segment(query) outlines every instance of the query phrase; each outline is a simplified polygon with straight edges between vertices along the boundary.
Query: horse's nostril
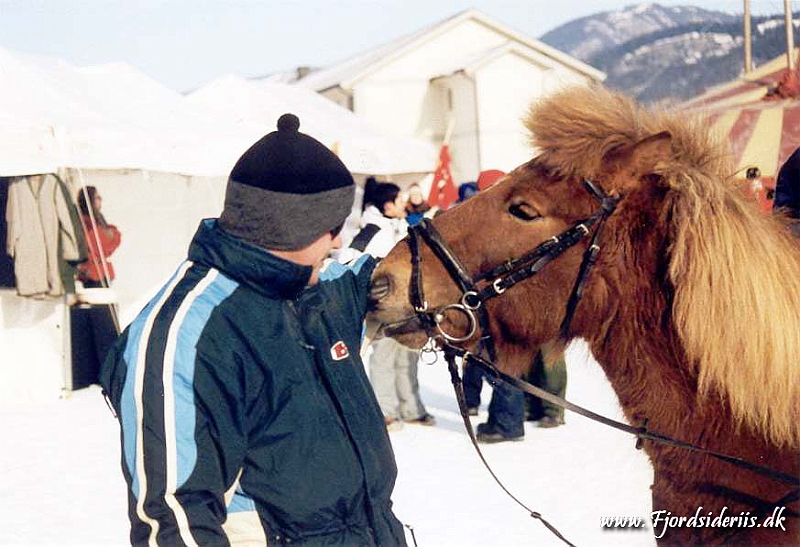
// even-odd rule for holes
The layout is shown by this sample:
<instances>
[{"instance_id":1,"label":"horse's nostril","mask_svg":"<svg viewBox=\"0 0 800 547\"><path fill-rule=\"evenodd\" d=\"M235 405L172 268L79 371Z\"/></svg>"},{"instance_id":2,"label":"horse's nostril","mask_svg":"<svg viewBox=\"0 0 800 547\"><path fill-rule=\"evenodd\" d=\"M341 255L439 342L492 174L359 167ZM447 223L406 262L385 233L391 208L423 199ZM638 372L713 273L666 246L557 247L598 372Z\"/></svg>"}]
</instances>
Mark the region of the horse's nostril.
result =
<instances>
[{"instance_id":1,"label":"horse's nostril","mask_svg":"<svg viewBox=\"0 0 800 547\"><path fill-rule=\"evenodd\" d=\"M374 308L378 301L384 298L390 294L392 286L391 280L388 275L379 275L372 280L369 296L371 307Z\"/></svg>"}]
</instances>

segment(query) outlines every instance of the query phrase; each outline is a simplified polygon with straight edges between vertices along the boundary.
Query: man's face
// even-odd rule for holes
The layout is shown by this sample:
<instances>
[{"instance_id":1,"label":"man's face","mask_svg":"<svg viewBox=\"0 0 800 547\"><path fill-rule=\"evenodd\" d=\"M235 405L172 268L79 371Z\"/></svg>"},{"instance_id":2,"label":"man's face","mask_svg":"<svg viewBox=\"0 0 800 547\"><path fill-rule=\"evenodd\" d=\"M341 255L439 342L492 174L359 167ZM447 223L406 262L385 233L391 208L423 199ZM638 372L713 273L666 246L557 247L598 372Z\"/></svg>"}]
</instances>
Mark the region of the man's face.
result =
<instances>
[{"instance_id":1,"label":"man's face","mask_svg":"<svg viewBox=\"0 0 800 547\"><path fill-rule=\"evenodd\" d=\"M320 237L308 247L306 248L308 260L305 264L312 266L313 270L309 282L310 286L316 285L319 280L319 275L324 260L328 257L331 250L342 248L342 240L341 233L337 233L335 236L329 232Z\"/></svg>"},{"instance_id":2,"label":"man's face","mask_svg":"<svg viewBox=\"0 0 800 547\"><path fill-rule=\"evenodd\" d=\"M326 233L310 244L302 249L286 251L270 250L271 253L286 260L305 266L312 266L312 273L308 282L309 286L316 285L319 280L319 274L324 261L328 256L332 249L337 249L342 247L342 239L339 229L335 231Z\"/></svg>"}]
</instances>

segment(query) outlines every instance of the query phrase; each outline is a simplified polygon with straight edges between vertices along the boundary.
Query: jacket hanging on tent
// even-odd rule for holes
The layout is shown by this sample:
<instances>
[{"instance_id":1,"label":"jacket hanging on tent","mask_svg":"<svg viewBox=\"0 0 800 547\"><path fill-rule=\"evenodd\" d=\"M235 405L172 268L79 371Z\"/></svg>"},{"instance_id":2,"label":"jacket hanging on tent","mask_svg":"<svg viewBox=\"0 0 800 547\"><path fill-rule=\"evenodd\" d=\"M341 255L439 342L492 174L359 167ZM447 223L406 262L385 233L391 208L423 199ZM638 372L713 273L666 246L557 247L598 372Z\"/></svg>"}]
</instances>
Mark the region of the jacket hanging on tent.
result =
<instances>
[{"instance_id":1,"label":"jacket hanging on tent","mask_svg":"<svg viewBox=\"0 0 800 547\"><path fill-rule=\"evenodd\" d=\"M18 294L22 296L58 296L68 292L74 292L74 268L72 264L85 260L87 256L86 245L76 210L71 201L65 184L55 175L49 174L19 178L10 184L6 211L7 233L7 252L13 259Z\"/></svg>"}]
</instances>

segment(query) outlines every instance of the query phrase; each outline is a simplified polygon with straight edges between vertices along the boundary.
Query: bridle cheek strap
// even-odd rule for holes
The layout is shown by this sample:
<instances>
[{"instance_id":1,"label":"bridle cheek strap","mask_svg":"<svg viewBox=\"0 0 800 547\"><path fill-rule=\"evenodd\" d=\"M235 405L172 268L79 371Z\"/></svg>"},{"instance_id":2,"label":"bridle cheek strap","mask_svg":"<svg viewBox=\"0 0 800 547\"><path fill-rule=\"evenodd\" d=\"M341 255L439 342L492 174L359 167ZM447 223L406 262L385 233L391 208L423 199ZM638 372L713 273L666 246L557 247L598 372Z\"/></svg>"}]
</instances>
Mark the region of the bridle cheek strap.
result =
<instances>
[{"instance_id":1,"label":"bridle cheek strap","mask_svg":"<svg viewBox=\"0 0 800 547\"><path fill-rule=\"evenodd\" d=\"M479 327L481 334L480 343L490 360L497 359L494 341L489 334L489 317L481 301L473 301L470 297L478 297L478 292L475 282L461 262L428 219L424 219L419 223L409 229L409 243L412 267L409 291L410 301L430 338L444 338L449 341L462 341L471 338L474 332L470 332L466 337L457 338L447 335L440 327L438 317L443 318L442 311L453 308L458 309L467 315L473 329ZM422 282L422 256L418 245L421 237L443 265L450 276L462 292L461 303L448 305L438 311L429 310L428 303L424 298L424 288ZM436 334L435 329L440 330Z\"/></svg>"},{"instance_id":2,"label":"bridle cheek strap","mask_svg":"<svg viewBox=\"0 0 800 547\"><path fill-rule=\"evenodd\" d=\"M513 259L492 269L486 273L473 277L439 233L430 220L425 219L409 229L409 244L412 266L409 296L412 306L430 338L443 338L448 342L461 342L470 339L473 333L460 337L447 334L441 326L444 310L457 309L466 315L473 329L479 325L481 346L485 349L491 361L496 357L495 345L489 329L489 317L484 305L486 301L502 294L515 285L539 273L545 266L585 238L596 225L590 244L586 250L561 323L560 332L563 339L567 336L572 319L583 292L587 279L599 252L598 240L605 222L617 206L618 198L610 197L591 181L584 179L583 185L592 196L600 202L600 208L588 218L578 222L560 234L545 241L518 259ZM422 259L420 249L420 238L429 247L462 292L461 303L447 305L437 311L430 310L425 298L422 277ZM489 283L482 289L478 291L477 284L483 280Z\"/></svg>"}]
</instances>

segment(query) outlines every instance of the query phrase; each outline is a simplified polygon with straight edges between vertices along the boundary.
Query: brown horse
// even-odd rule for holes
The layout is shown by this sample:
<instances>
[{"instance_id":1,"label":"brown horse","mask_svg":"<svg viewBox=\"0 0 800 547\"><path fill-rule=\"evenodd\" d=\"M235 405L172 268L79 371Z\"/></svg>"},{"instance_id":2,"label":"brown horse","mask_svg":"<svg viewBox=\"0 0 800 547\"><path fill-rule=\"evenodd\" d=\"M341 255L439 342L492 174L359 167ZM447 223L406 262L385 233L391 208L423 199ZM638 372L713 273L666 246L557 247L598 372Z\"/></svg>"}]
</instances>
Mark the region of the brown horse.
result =
<instances>
[{"instance_id":1,"label":"brown horse","mask_svg":"<svg viewBox=\"0 0 800 547\"><path fill-rule=\"evenodd\" d=\"M526 122L538 155L486 191L435 219L432 224L474 277L524 253L595 213L599 203L581 184L587 178L619 200L599 239L599 258L590 273L566 338L584 338L614 387L629 423L684 441L799 476L800 463L800 249L781 220L764 217L728 181L732 171L722 144L714 139L705 121L673 112L649 110L624 97L599 88L576 88L563 91L534 105ZM694 452L644 441L644 447L654 465L653 508L663 517L707 517L707 522L673 520L660 541L670 543L798 544L800 538L797 500L787 502L781 527L752 527L773 513L773 505L794 487ZM540 344L556 338L588 241L587 237L529 278L487 302L488 330L496 341L500 369L515 375L526 369ZM398 245L374 274L375 321L392 327L383 330L408 345L419 348L426 338L409 302L410 253L408 244ZM421 242L422 288L431 308L440 310L463 296L429 246ZM442 324L453 333L465 328L464 315L450 310ZM480 331L463 344L474 349ZM663 520L653 524L657 538L662 532ZM713 526L713 517L736 518Z\"/></svg>"}]
</instances>

